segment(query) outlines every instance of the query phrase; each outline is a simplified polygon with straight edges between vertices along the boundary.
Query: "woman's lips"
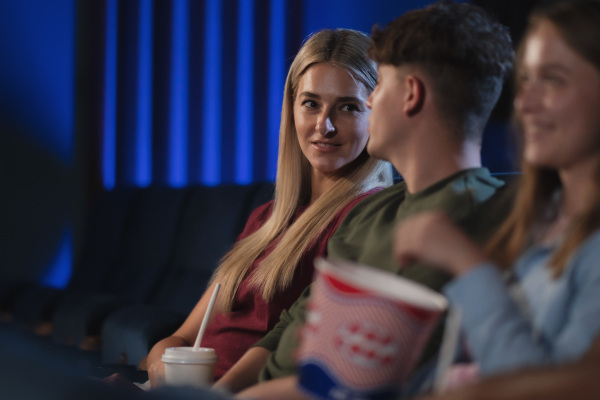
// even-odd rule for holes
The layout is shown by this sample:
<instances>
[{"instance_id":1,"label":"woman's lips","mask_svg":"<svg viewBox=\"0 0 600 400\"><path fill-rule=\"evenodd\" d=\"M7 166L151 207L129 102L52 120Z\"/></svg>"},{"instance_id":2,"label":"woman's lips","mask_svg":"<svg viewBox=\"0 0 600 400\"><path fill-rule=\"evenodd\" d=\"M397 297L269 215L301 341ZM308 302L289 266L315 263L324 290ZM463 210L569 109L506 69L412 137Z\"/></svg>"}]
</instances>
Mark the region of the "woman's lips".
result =
<instances>
[{"instance_id":1,"label":"woman's lips","mask_svg":"<svg viewBox=\"0 0 600 400\"><path fill-rule=\"evenodd\" d=\"M312 146L317 150L323 152L332 152L337 150L337 149L342 145L338 144L323 142L312 142Z\"/></svg>"}]
</instances>

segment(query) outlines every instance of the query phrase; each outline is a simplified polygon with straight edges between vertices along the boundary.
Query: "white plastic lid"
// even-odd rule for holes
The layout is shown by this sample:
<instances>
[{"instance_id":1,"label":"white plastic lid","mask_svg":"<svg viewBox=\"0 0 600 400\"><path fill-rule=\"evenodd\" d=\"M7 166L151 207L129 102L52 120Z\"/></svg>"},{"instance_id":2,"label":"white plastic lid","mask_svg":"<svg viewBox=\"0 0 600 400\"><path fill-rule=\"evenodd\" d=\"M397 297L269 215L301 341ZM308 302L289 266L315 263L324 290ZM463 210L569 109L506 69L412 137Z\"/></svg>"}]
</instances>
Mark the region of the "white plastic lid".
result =
<instances>
[{"instance_id":1,"label":"white plastic lid","mask_svg":"<svg viewBox=\"0 0 600 400\"><path fill-rule=\"evenodd\" d=\"M187 364L204 364L216 362L217 358L215 350L211 348L200 348L195 352L193 347L172 347L166 349L164 354L162 356L162 361L166 363Z\"/></svg>"}]
</instances>

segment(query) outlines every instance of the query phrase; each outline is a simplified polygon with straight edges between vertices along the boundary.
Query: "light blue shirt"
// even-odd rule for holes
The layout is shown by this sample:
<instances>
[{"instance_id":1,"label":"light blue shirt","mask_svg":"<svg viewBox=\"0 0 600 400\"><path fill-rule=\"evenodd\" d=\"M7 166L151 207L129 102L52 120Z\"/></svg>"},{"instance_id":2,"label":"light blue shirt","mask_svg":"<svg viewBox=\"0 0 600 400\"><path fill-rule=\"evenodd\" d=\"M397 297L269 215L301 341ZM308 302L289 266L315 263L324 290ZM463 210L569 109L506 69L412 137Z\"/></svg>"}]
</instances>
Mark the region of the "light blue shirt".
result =
<instances>
[{"instance_id":1,"label":"light blue shirt","mask_svg":"<svg viewBox=\"0 0 600 400\"><path fill-rule=\"evenodd\" d=\"M466 338L466 342L472 358L480 364L480 373L484 375L529 366L560 363L582 357L600 332L600 229L587 239L571 256L562 275L554 280L548 264L554 247L535 246L529 249L517 261L514 268L515 284L507 285L500 271L492 263L484 263L448 284L444 290L451 302L462 310L461 328Z\"/></svg>"}]
</instances>

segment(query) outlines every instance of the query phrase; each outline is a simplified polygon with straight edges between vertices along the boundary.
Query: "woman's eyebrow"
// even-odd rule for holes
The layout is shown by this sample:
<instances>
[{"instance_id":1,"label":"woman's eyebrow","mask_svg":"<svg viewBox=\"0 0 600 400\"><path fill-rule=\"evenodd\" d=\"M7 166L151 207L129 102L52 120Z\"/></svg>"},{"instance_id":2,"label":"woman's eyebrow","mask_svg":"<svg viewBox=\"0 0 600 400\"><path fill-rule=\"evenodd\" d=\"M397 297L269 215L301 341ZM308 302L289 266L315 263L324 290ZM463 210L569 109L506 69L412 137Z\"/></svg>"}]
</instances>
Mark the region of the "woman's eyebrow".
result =
<instances>
[{"instance_id":1,"label":"woman's eyebrow","mask_svg":"<svg viewBox=\"0 0 600 400\"><path fill-rule=\"evenodd\" d=\"M300 95L297 96L302 96L312 98L319 98L321 97L317 94L311 92L305 91L298 94Z\"/></svg>"},{"instance_id":2,"label":"woman's eyebrow","mask_svg":"<svg viewBox=\"0 0 600 400\"><path fill-rule=\"evenodd\" d=\"M345 103L349 102L358 103L364 103L364 101L359 98L355 96L342 96L336 98L336 103ZM298 98L301 97L309 98L314 99L321 99L321 95L312 92L306 91L305 91L298 94Z\"/></svg>"},{"instance_id":3,"label":"woman's eyebrow","mask_svg":"<svg viewBox=\"0 0 600 400\"><path fill-rule=\"evenodd\" d=\"M555 63L547 63L549 64L544 64L541 66L541 70L547 72L561 72L566 74L570 74L572 72L571 69L561 64Z\"/></svg>"},{"instance_id":4,"label":"woman's eyebrow","mask_svg":"<svg viewBox=\"0 0 600 400\"><path fill-rule=\"evenodd\" d=\"M356 97L352 96L346 96L342 97L339 97L337 100L340 102L362 102L362 100Z\"/></svg>"}]
</instances>

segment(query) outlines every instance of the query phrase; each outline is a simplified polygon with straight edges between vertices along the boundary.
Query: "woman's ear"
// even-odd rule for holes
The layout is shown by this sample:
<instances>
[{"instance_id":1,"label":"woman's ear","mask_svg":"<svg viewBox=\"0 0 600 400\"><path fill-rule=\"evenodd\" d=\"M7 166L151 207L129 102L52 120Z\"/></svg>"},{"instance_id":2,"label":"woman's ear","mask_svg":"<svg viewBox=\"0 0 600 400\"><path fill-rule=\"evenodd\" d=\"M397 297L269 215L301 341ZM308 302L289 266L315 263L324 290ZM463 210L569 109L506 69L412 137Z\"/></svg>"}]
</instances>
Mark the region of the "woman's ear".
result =
<instances>
[{"instance_id":1,"label":"woman's ear","mask_svg":"<svg viewBox=\"0 0 600 400\"><path fill-rule=\"evenodd\" d=\"M406 76L405 81L405 94L404 111L408 116L412 116L420 112L423 106L425 99L426 92L425 87L421 79L414 75L411 74Z\"/></svg>"}]
</instances>

